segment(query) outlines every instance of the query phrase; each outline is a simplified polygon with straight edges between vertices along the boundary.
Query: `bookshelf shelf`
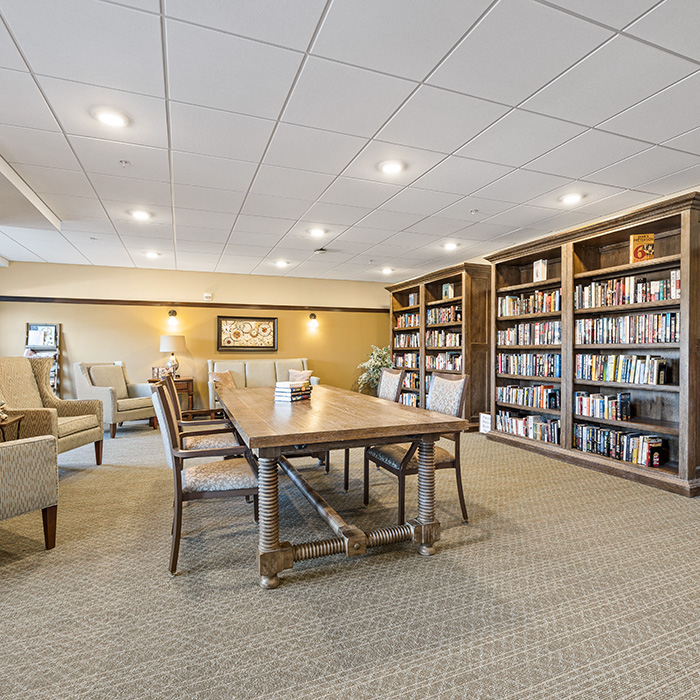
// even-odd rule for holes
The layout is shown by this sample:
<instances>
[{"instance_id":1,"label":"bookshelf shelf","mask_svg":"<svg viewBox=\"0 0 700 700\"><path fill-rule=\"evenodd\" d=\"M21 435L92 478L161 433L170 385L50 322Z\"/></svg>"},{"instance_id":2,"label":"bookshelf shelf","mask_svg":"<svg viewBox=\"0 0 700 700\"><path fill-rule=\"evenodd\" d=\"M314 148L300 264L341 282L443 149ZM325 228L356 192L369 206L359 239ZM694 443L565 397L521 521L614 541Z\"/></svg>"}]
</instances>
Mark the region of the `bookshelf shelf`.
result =
<instances>
[{"instance_id":1,"label":"bookshelf shelf","mask_svg":"<svg viewBox=\"0 0 700 700\"><path fill-rule=\"evenodd\" d=\"M514 410L520 410L535 413L541 413L547 415L561 416L560 410L534 407L497 401L494 403L499 407Z\"/></svg>"},{"instance_id":2,"label":"bookshelf shelf","mask_svg":"<svg viewBox=\"0 0 700 700\"><path fill-rule=\"evenodd\" d=\"M426 328L440 328L457 327L461 327L462 323L460 320L456 322L444 323L430 323L426 324Z\"/></svg>"},{"instance_id":3,"label":"bookshelf shelf","mask_svg":"<svg viewBox=\"0 0 700 700\"><path fill-rule=\"evenodd\" d=\"M696 350L700 347L700 315L695 310L695 300L700 298L700 193L695 192L509 249L487 257L492 265L492 336L491 415L494 428L498 410L538 413L538 409L497 401L498 397L530 400L528 390L517 388L556 383L560 391L560 444L545 443L492 429L488 437L621 477L631 479L688 496L700 495L700 442L696 427L700 422L700 371ZM583 447L607 453L618 439L628 446L638 438L655 458L664 461L661 467L642 465L576 449L582 438L601 440L601 446L590 442ZM546 289L561 288L561 311L498 317L497 309L524 308L516 296ZM532 353L556 353L561 366L561 378L498 374L498 367L529 369L548 358L527 358ZM588 376L635 377L634 373L672 380L674 384L642 384L576 378L578 372ZM604 419L574 413L592 407L618 417L618 410L631 411L631 420ZM554 318L561 322L556 336L546 335L534 323ZM535 261L547 261L547 283L533 281ZM561 345L531 345L533 339L542 337L546 341L561 339ZM633 250L654 256L633 262ZM614 341L619 337L626 342L585 343L580 340ZM531 319L532 328L515 324ZM611 301L629 301L615 305L599 305ZM639 248L647 243L654 247L649 251ZM593 303L590 308L574 308ZM648 342L657 338L668 342ZM510 422L500 424L510 430ZM522 339L521 345L509 344Z\"/></svg>"},{"instance_id":4,"label":"bookshelf shelf","mask_svg":"<svg viewBox=\"0 0 700 700\"><path fill-rule=\"evenodd\" d=\"M448 305L457 303L462 301L462 296L456 296L451 298L443 298L431 301L426 302L426 307L431 307L443 305Z\"/></svg>"}]
</instances>

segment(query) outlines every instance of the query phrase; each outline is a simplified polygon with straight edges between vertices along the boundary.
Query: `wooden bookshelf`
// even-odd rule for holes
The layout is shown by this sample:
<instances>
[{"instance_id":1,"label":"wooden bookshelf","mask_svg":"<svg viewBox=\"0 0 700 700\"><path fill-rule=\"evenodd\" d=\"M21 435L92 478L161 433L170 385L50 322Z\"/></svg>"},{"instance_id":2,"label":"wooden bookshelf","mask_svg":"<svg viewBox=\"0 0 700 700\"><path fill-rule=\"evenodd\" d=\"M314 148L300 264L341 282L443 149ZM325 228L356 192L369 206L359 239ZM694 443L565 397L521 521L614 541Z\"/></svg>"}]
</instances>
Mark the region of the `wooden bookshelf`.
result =
<instances>
[{"instance_id":1,"label":"wooden bookshelf","mask_svg":"<svg viewBox=\"0 0 700 700\"><path fill-rule=\"evenodd\" d=\"M700 290L700 193L692 193L503 251L487 257L492 264L491 395L492 428L488 437L580 465L689 496L700 495L699 398L700 308L695 301ZM559 444L547 443L498 429L499 410L522 416L526 426L538 412L542 420L556 420L555 412L497 400L500 387L533 387L538 383L560 388ZM537 377L498 373L500 355L517 355L560 352L561 378ZM555 289L561 288L561 304L559 312L498 315L499 298ZM541 323L560 320L561 347L511 342L524 336L514 329L518 323ZM624 405L631 413L629 421L575 414L575 404L583 401L587 412L595 402L595 412L601 414L602 397L617 407ZM630 264L630 235L654 233L654 258ZM547 260L547 280L533 281L533 262ZM631 361L641 366L634 381L619 381L628 378L624 372L609 368L626 368ZM648 445L659 466L638 463L646 453ZM591 366L598 368L606 366L606 375L591 371ZM499 342L499 332L508 334L508 343ZM619 459L622 443L626 454L635 458ZM511 396L524 397L523 391L511 389ZM677 272L680 277L680 291L676 287ZM616 381L602 381L604 375Z\"/></svg>"},{"instance_id":2,"label":"wooden bookshelf","mask_svg":"<svg viewBox=\"0 0 700 700\"><path fill-rule=\"evenodd\" d=\"M473 430L478 428L479 413L489 411L489 384L488 379L489 355L491 268L483 265L460 264L425 276L387 287L391 295L391 344L395 366L404 368L417 379L407 378L406 383L417 382L419 388L404 386L400 400L425 408L430 378L433 372L459 374L463 373L470 376L464 416L469 419ZM419 333L419 348L395 347L401 342L400 335ZM449 346L431 344L436 333L449 334L458 345ZM449 359L448 368L432 367L432 363L439 364L445 358ZM406 326L410 314L410 323L418 318L418 326Z\"/></svg>"}]
</instances>

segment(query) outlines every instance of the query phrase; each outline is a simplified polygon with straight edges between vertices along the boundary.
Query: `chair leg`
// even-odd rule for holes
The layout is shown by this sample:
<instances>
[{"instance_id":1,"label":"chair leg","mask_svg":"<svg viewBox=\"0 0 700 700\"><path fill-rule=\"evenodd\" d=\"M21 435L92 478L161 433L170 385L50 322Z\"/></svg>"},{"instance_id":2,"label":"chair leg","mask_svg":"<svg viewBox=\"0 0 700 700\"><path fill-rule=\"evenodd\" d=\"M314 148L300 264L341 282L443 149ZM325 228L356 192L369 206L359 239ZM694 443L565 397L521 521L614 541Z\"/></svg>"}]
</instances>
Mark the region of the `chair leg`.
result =
<instances>
[{"instance_id":1,"label":"chair leg","mask_svg":"<svg viewBox=\"0 0 700 700\"><path fill-rule=\"evenodd\" d=\"M176 499L174 505L173 522L172 543L171 547L170 564L169 570L171 575L175 575L177 567L182 526L182 502L180 499Z\"/></svg>"},{"instance_id":2,"label":"chair leg","mask_svg":"<svg viewBox=\"0 0 700 700\"><path fill-rule=\"evenodd\" d=\"M51 549L55 547L56 526L57 516L57 505L55 505L42 509L42 515L45 546L47 550Z\"/></svg>"},{"instance_id":3,"label":"chair leg","mask_svg":"<svg viewBox=\"0 0 700 700\"><path fill-rule=\"evenodd\" d=\"M117 426L116 423L111 423L110 426L110 436L113 440L116 436L116 430Z\"/></svg>"},{"instance_id":4,"label":"chair leg","mask_svg":"<svg viewBox=\"0 0 700 700\"><path fill-rule=\"evenodd\" d=\"M102 464L103 446L103 441L99 440L94 443L96 465L98 466Z\"/></svg>"},{"instance_id":5,"label":"chair leg","mask_svg":"<svg viewBox=\"0 0 700 700\"><path fill-rule=\"evenodd\" d=\"M366 507L369 503L369 460L366 454L364 456L364 473L363 502Z\"/></svg>"},{"instance_id":6,"label":"chair leg","mask_svg":"<svg viewBox=\"0 0 700 700\"><path fill-rule=\"evenodd\" d=\"M344 489L346 493L349 489L349 449L345 449L344 460Z\"/></svg>"},{"instance_id":7,"label":"chair leg","mask_svg":"<svg viewBox=\"0 0 700 700\"><path fill-rule=\"evenodd\" d=\"M259 514L258 507L259 509L258 500L258 496L257 494L253 496L254 517L254 521L257 523L259 520Z\"/></svg>"},{"instance_id":8,"label":"chair leg","mask_svg":"<svg viewBox=\"0 0 700 700\"><path fill-rule=\"evenodd\" d=\"M458 495L460 503L462 513L463 521L468 524L468 515L463 491L463 487L461 475L461 471L459 463L455 463L455 473L457 485Z\"/></svg>"},{"instance_id":9,"label":"chair leg","mask_svg":"<svg viewBox=\"0 0 700 700\"><path fill-rule=\"evenodd\" d=\"M398 524L400 525L404 524L405 520L405 473L401 471L398 476Z\"/></svg>"},{"instance_id":10,"label":"chair leg","mask_svg":"<svg viewBox=\"0 0 700 700\"><path fill-rule=\"evenodd\" d=\"M330 470L330 451L326 451L324 454L325 466L325 473L328 474Z\"/></svg>"}]
</instances>

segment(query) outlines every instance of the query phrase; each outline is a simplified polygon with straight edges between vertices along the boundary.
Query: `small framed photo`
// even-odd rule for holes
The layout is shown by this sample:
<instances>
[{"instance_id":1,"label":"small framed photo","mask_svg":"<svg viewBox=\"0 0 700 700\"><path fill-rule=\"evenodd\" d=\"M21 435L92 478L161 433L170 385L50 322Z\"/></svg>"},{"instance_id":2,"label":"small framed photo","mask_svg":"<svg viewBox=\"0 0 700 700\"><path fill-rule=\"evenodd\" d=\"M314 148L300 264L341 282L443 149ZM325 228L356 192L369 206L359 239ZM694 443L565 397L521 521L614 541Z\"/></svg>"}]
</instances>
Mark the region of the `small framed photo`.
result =
<instances>
[{"instance_id":1,"label":"small framed photo","mask_svg":"<svg viewBox=\"0 0 700 700\"><path fill-rule=\"evenodd\" d=\"M277 318L259 317L241 317L217 316L217 351L277 351Z\"/></svg>"},{"instance_id":2,"label":"small framed photo","mask_svg":"<svg viewBox=\"0 0 700 700\"><path fill-rule=\"evenodd\" d=\"M40 348L56 348L58 344L59 328L58 324L27 323L27 329L26 347L27 346L33 349Z\"/></svg>"}]
</instances>

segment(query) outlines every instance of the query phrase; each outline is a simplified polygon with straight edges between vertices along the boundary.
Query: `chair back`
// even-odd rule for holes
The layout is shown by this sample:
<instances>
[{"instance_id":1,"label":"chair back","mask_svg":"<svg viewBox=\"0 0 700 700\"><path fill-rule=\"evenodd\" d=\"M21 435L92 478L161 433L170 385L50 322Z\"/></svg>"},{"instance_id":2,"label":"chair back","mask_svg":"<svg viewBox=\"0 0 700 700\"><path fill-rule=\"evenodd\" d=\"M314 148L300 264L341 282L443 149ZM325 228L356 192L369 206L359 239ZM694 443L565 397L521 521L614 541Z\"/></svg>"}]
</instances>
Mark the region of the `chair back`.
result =
<instances>
[{"instance_id":1,"label":"chair back","mask_svg":"<svg viewBox=\"0 0 700 700\"><path fill-rule=\"evenodd\" d=\"M178 448L178 434L173 419L172 410L169 406L169 401L166 389L163 382L159 382L151 385L152 399L154 407L165 449L166 460L171 469L175 469L175 460L173 454L173 450Z\"/></svg>"},{"instance_id":2,"label":"chair back","mask_svg":"<svg viewBox=\"0 0 700 700\"><path fill-rule=\"evenodd\" d=\"M433 373L427 403L428 410L437 412L456 417L460 417L463 412L469 380L469 375L457 375Z\"/></svg>"},{"instance_id":3,"label":"chair back","mask_svg":"<svg viewBox=\"0 0 700 700\"><path fill-rule=\"evenodd\" d=\"M175 383L172 375L167 374L161 378L161 382L164 386L168 396L171 411L176 422L182 420L182 411Z\"/></svg>"},{"instance_id":4,"label":"chair back","mask_svg":"<svg viewBox=\"0 0 700 700\"><path fill-rule=\"evenodd\" d=\"M397 402L399 398L405 375L405 369L398 369L382 368L377 391L378 398L385 399L390 401Z\"/></svg>"}]
</instances>

